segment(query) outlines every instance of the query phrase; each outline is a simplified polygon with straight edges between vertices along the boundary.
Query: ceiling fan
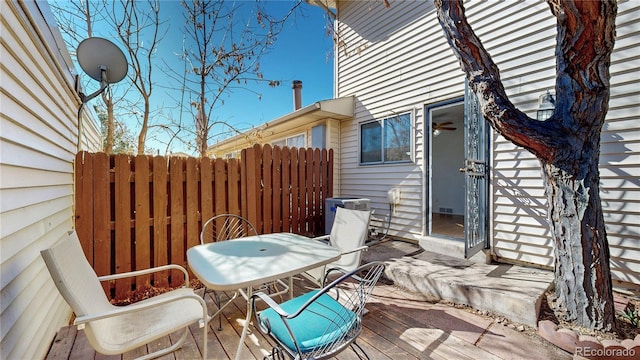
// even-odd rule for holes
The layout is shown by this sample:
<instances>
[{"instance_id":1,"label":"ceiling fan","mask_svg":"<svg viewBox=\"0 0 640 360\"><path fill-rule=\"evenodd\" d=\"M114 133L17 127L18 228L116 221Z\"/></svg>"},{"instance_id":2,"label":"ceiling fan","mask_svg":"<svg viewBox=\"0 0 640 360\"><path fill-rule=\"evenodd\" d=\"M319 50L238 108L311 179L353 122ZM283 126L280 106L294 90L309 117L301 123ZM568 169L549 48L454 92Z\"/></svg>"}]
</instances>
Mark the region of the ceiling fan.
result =
<instances>
[{"instance_id":1,"label":"ceiling fan","mask_svg":"<svg viewBox=\"0 0 640 360\"><path fill-rule=\"evenodd\" d=\"M432 131L434 136L438 136L441 132L443 130L453 131L457 129L454 127L448 126L453 124L454 123L450 121L446 121L446 122L437 123L433 122L432 125Z\"/></svg>"}]
</instances>

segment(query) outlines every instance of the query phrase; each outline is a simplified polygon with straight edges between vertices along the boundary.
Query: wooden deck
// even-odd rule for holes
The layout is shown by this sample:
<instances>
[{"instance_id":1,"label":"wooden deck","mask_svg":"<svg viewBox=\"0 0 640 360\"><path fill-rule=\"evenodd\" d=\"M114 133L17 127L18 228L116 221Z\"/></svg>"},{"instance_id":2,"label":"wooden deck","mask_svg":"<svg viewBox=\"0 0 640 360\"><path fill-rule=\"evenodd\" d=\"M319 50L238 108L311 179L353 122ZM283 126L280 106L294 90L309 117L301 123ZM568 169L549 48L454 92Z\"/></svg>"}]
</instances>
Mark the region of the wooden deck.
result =
<instances>
[{"instance_id":1,"label":"wooden deck","mask_svg":"<svg viewBox=\"0 0 640 360\"><path fill-rule=\"evenodd\" d=\"M387 284L379 282L367 306L368 311L363 320L363 330L357 341L372 359L484 359L519 358L514 347L518 346L522 348L522 344L512 344L508 336L510 330L496 323L490 318L472 314L464 310L436 303L432 303ZM178 337L179 333L168 336L160 341L119 356L106 356L95 352L88 343L83 331L77 331L74 326L67 326L60 329L46 358L50 360L75 359L131 359L167 345ZM223 327L221 331L217 330L218 320L214 319L209 323L208 342L208 359L234 359L246 312L246 302L240 297L225 309L222 319ZM252 326L250 330L241 355L241 359L263 359L272 349L271 339L266 338ZM182 349L159 359L194 359L201 358L202 330L194 325L191 329L191 334ZM310 283L298 278L294 279L296 294L308 290ZM336 359L358 359L353 351L346 349ZM211 312L216 308L208 292L207 300ZM521 355L532 355L525 345ZM487 347L480 344L482 338L488 338ZM552 354L541 352L544 357ZM494 328L494 325L505 329Z\"/></svg>"}]
</instances>

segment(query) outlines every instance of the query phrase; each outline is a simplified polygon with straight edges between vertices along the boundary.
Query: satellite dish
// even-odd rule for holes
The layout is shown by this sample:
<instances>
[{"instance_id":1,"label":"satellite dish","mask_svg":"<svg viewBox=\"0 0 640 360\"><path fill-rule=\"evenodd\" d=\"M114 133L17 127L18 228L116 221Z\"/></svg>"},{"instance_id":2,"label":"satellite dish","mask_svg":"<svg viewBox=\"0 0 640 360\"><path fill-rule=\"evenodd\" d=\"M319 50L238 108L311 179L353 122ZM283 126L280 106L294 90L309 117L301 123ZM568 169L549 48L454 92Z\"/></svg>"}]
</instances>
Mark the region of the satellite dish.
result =
<instances>
[{"instance_id":1,"label":"satellite dish","mask_svg":"<svg viewBox=\"0 0 640 360\"><path fill-rule=\"evenodd\" d=\"M92 78L100 82L101 88L96 92L88 96L80 95L84 103L101 93L106 88L108 84L116 83L122 80L126 75L128 70L128 66L126 58L123 52L114 44L108 40L98 37L92 37L84 40L80 43L77 49L77 59L83 71Z\"/></svg>"}]
</instances>

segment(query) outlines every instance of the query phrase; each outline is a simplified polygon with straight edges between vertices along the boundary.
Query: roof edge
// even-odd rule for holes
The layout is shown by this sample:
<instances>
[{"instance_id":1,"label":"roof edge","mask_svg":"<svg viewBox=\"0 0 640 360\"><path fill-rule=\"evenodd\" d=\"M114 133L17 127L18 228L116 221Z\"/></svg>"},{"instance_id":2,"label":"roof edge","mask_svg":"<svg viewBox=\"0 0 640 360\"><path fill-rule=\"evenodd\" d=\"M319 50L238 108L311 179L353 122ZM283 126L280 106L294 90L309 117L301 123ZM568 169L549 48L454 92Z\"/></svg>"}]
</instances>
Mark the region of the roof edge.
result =
<instances>
[{"instance_id":1,"label":"roof edge","mask_svg":"<svg viewBox=\"0 0 640 360\"><path fill-rule=\"evenodd\" d=\"M327 113L327 118L333 117L338 119L348 117L354 118L354 109L355 95L325 100L321 100L268 122L262 124L239 134L223 140L209 146L208 149L212 149L216 147L224 145L235 140L240 136L245 135L253 131L264 129L268 127L272 127L303 116L317 112Z\"/></svg>"}]
</instances>

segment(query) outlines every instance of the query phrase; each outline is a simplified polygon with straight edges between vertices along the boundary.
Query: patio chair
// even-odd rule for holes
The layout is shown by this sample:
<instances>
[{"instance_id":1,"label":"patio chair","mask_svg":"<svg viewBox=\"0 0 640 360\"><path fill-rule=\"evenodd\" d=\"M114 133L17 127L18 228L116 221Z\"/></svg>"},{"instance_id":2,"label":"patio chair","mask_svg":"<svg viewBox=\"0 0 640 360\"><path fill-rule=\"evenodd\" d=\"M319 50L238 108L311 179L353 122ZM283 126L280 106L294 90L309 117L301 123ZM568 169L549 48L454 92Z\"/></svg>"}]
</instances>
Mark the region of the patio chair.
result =
<instances>
[{"instance_id":1,"label":"patio chair","mask_svg":"<svg viewBox=\"0 0 640 360\"><path fill-rule=\"evenodd\" d=\"M258 235L258 233L254 225L249 221L243 217L233 214L220 214L211 218L203 224L202 230L200 236L201 244L251 236Z\"/></svg>"},{"instance_id":2,"label":"patio chair","mask_svg":"<svg viewBox=\"0 0 640 360\"><path fill-rule=\"evenodd\" d=\"M342 253L341 259L319 268L312 269L302 274L317 285L322 287L330 273L336 269L344 271L350 271L356 269L360 264L362 251L365 251L368 247L364 244L368 236L369 227L369 223L371 215L371 211L355 210L337 207L333 225L330 234L314 238L314 240L325 241L330 245L339 249Z\"/></svg>"},{"instance_id":3,"label":"patio chair","mask_svg":"<svg viewBox=\"0 0 640 360\"><path fill-rule=\"evenodd\" d=\"M179 340L169 347L140 357L140 359L151 359L174 351L180 348L189 333L189 325L198 323L203 329L202 357L207 358L207 326L208 316L206 304L192 289L184 287L125 306L115 306L110 303L99 281L107 281L126 277L137 276L163 270L177 269L183 272L185 277L185 285L189 284L188 273L183 267L176 265L167 265L149 269L98 277L86 259L75 231L71 231L63 241L54 247L41 251L41 255L59 291L75 314L74 324L79 330L83 329L90 344L97 352L107 355L121 354L152 342L184 328L184 333Z\"/></svg>"},{"instance_id":4,"label":"patio chair","mask_svg":"<svg viewBox=\"0 0 640 360\"><path fill-rule=\"evenodd\" d=\"M362 355L368 359L366 352L355 341L361 331L365 305L374 287L386 267L382 262L372 262L346 273L322 289L314 290L280 304L276 304L273 300L263 293L256 293L252 298L252 303L256 325L261 331L274 339L276 344L271 353L271 359L281 359L285 353L292 359L323 359L333 357L350 346L360 359ZM257 312L255 300L263 300L269 307Z\"/></svg>"},{"instance_id":5,"label":"patio chair","mask_svg":"<svg viewBox=\"0 0 640 360\"><path fill-rule=\"evenodd\" d=\"M220 214L211 218L204 223L200 236L201 244L228 240L258 235L256 228L249 220L241 216L233 214ZM279 295L290 290L290 286L280 280L264 284L260 289L269 290L273 288L276 290L270 295ZM228 305L237 295L237 293L233 295L227 303L220 308L221 302L217 292L205 288L204 295L209 291L213 292L216 304L220 310ZM219 325L218 330L222 330L221 311L218 316ZM247 297L247 293L240 289L238 290L244 295L242 296ZM282 286L282 289L278 290L278 286Z\"/></svg>"}]
</instances>

